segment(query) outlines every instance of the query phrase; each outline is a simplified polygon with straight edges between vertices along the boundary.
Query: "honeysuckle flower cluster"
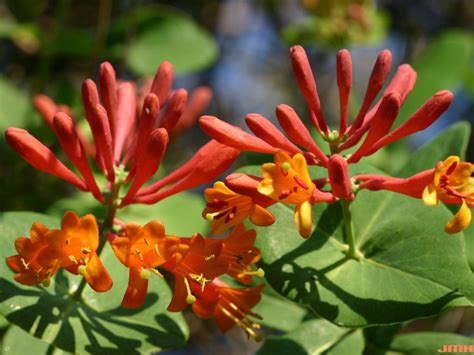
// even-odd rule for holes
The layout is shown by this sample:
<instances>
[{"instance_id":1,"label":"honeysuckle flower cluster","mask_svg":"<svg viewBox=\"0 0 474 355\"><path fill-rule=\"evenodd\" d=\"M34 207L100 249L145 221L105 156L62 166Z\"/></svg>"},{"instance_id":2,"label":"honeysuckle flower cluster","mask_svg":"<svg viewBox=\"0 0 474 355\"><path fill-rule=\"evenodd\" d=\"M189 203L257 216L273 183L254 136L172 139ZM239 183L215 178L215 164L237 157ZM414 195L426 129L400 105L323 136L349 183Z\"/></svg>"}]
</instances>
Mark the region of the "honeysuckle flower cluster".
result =
<instances>
[{"instance_id":1,"label":"honeysuckle flower cluster","mask_svg":"<svg viewBox=\"0 0 474 355\"><path fill-rule=\"evenodd\" d=\"M371 174L350 175L349 165L358 163L362 159L375 153L385 146L427 128L447 110L453 98L452 92L445 90L436 93L398 127L392 128L401 106L415 85L416 73L408 63L401 65L385 89L383 89L390 72L392 59L390 51L384 49L376 59L362 104L352 123L348 123L348 107L352 81L352 65L350 53L346 50L340 50L337 55L337 84L339 92L340 120L338 130L330 130L323 113L315 81L307 55L301 46L295 46L290 49L291 62L299 88L309 108L309 120L316 131L328 145L328 154L316 143L309 130L294 109L287 105L282 104L276 107L276 117L283 132L268 119L261 115L252 113L246 116L246 123L252 134L212 116L200 117L200 127L216 141L239 150L270 154L274 156L274 163L264 164L261 169L262 177L242 174L232 174L218 185L219 189L232 191L233 197L229 199L229 193L219 196L211 189L206 192L208 204L204 214L208 218L213 220L213 229L218 233L248 217L255 225L267 225L273 222L271 218L256 218L254 212L257 205L259 211L275 203L279 202L295 206L295 224L300 234L307 239L312 233L312 205L319 203L332 203L339 200L349 203L355 199L357 191L364 189L373 190L388 190L421 199L428 205L436 205L440 202L461 204L461 209L445 227L447 233L457 233L470 224L474 193L473 164L460 161L460 157L451 157L437 165L435 169L426 170L407 179ZM310 176L308 165L320 166L327 171L323 176ZM375 98L382 92L381 98L374 103ZM233 218L229 218L229 207ZM269 216L269 212L259 214Z\"/></svg>"},{"instance_id":2,"label":"honeysuckle flower cluster","mask_svg":"<svg viewBox=\"0 0 474 355\"><path fill-rule=\"evenodd\" d=\"M443 203L460 205L460 209L445 226L446 233L460 232L469 225L474 204L474 165L455 156L447 157L433 168L405 178L374 174L352 174L349 167L391 143L427 128L447 110L454 96L447 90L435 94L398 127L392 128L401 106L415 85L416 73L408 64L401 65L387 86L383 89L391 68L391 53L384 49L377 58L359 112L349 124L348 106L352 82L351 56L346 49L337 53L337 83L339 90L340 122L337 130L331 130L324 116L310 64L303 47L295 46L290 51L292 65L299 88L306 101L313 130L328 144L328 150L322 149L294 109L281 103L275 110L281 130L268 119L256 113L246 115L246 122L252 134L212 116L202 116L199 121L201 129L213 139L198 150L191 159L173 172L155 182L149 182L159 168L170 140L192 125L205 108L211 95L208 88L197 88L189 100L185 89L172 90L173 71L170 63L163 63L152 80L148 80L139 91L133 82L118 81L110 63L101 64L99 87L91 80L85 80L82 89L84 112L92 134L92 143L79 128L68 107L57 104L43 94L34 98L35 107L56 135L65 154L78 173L65 166L51 150L22 128L9 128L6 132L7 143L35 168L61 178L83 191L91 192L95 199L107 207L107 216L99 227L94 216L89 214L81 218L72 212L65 213L60 229L51 229L39 223L32 224L29 237L19 237L15 243L17 254L6 259L15 274L14 279L25 286L47 285L60 269L83 277L72 297L79 300L86 284L99 293L112 289L113 281L101 259L101 251L109 246L130 276L122 301L123 308L137 308L144 304L152 278L171 275L174 283L173 295L167 310L180 313L190 305L199 318L213 318L224 333L236 324L251 337L258 339L258 315L251 310L260 300L264 285L236 288L228 285L219 277L226 275L247 286L252 284L254 276L263 277L265 272L256 266L260 259L260 250L255 246L256 232L245 228L243 224L247 218L255 225L265 227L275 223L275 216L267 209L278 202L294 207L294 223L301 236L308 238L313 232L313 205L320 203L341 203L346 229L347 255L356 259L365 257L356 249L350 216L350 206L360 190L378 191L383 189L422 200L428 207ZM153 204L175 194L215 180L234 163L242 150L270 154L272 161L262 165L260 176L234 172L204 191L206 206L201 215L210 222L212 234L228 233L218 240L198 234L187 237L167 234L159 216L145 225L122 222L115 218L117 209L134 203ZM94 171L104 175L107 185L99 187ZM95 161L96 169L91 167L89 161Z\"/></svg>"},{"instance_id":3,"label":"honeysuckle flower cluster","mask_svg":"<svg viewBox=\"0 0 474 355\"><path fill-rule=\"evenodd\" d=\"M230 167L239 154L238 150L212 141L201 147L189 161L175 171L160 180L145 187L143 185L157 172L170 140L193 124L208 104L211 94L208 88L197 88L188 101L188 92L184 89L172 90L173 68L169 62L165 62L160 65L153 80L139 91L133 82L117 81L114 69L109 62L104 62L100 67L99 87L89 78L82 84L82 98L85 115L93 137L93 142L89 141L77 125L77 121L72 117L70 108L56 103L45 95L37 95L34 99L35 107L57 137L68 159L81 175L79 176L63 164L52 151L25 130L18 128L9 128L6 132L6 139L9 145L25 160L37 169L56 176L72 184L82 191L90 191L97 200L104 204L115 203L119 209L133 203L152 204L172 195L213 180ZM107 186L99 188L89 161L89 156L95 162L98 169L107 179ZM127 185L129 190L123 194L119 189Z\"/></svg>"},{"instance_id":4,"label":"honeysuckle flower cluster","mask_svg":"<svg viewBox=\"0 0 474 355\"><path fill-rule=\"evenodd\" d=\"M152 275L163 277L161 271L165 270L173 275L175 282L172 300L168 307L168 311L181 312L191 303L197 315L204 318L214 318L223 332L238 324L250 336L258 339L258 325L251 318L260 318L250 310L261 298L262 286L243 289L229 287L217 277L227 274L244 284L249 284L254 276L264 277L261 269L254 270L254 265L260 258L260 250L253 246L256 236L253 230L247 230L238 223L226 239L216 240L197 234L189 238L166 235L164 226L157 219L143 226L124 223L115 218L116 210L133 203L153 204L175 194L213 180L230 167L241 152L213 140L201 147L191 159L173 172L159 180L145 185L159 168L170 139L178 135L195 122L210 100L211 92L206 88L197 88L189 100L185 89L172 90L173 70L170 63L165 62L159 67L153 80L149 80L139 91L133 82L117 81L113 67L108 62L101 64L99 86L89 79L82 85L82 98L85 116L92 134L92 143L79 128L68 107L59 105L44 95L34 96L35 107L57 137L66 156L79 174L64 165L51 150L25 130L18 128L9 128L6 132L6 141L24 160L37 169L56 176L72 184L82 191L91 192L95 199L107 206L108 213L100 228L92 214L80 218L72 212L65 213L60 229L51 229L39 223L32 224L29 238L21 237L14 242L18 254L7 258L7 264L15 272L15 281L28 286L42 285L47 287L58 270L64 269L70 273L83 276L83 281L72 296L78 300L86 283L97 292L105 292L111 289L113 281L100 259L100 253L108 243L121 263L129 269L129 283L123 298L122 307L135 308L141 306L146 298L149 280ZM97 169L107 180L106 186L99 187L89 160L94 161Z\"/></svg>"},{"instance_id":5,"label":"honeysuckle flower cluster","mask_svg":"<svg viewBox=\"0 0 474 355\"><path fill-rule=\"evenodd\" d=\"M214 318L223 332L227 331L234 325L240 326L248 335L258 339L259 335L256 331L260 326L248 317L260 318L250 310L260 300L263 285L250 288L232 288L217 278L226 274L245 284L251 283L253 276L264 277L262 269L253 270L253 266L260 258L260 250L253 246L256 235L255 230L246 230L242 224L237 226L225 239L210 239L198 234L188 238L166 235L164 225L155 220L141 226L133 223L124 225L118 233L108 233L107 239L120 262L129 269L129 282L121 305L126 308L137 308L144 304L147 293L149 280L152 276L163 277L160 269L168 271L174 276L175 284L173 296L167 310L178 313L191 305L196 314L203 318ZM38 285L49 286L51 278L62 268L75 275L81 274L92 289L98 292L105 292L111 289L113 281L97 254L99 243L99 229L94 216L90 214L80 218L72 212L68 212L64 215L60 229L50 229L39 223L33 224L29 238L21 237L16 240L15 245L18 254L7 258L7 264L15 273L14 279L21 284L32 286Z\"/></svg>"}]
</instances>

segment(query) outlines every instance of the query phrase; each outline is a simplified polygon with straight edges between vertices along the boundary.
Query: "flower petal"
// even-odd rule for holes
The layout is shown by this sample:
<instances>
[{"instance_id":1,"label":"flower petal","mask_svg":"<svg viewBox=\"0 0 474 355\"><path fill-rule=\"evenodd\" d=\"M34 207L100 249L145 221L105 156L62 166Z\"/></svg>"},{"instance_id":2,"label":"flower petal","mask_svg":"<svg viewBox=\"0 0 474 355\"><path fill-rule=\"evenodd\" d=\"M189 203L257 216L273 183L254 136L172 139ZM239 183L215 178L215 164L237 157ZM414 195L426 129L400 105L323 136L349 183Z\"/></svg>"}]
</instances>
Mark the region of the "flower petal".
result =
<instances>
[{"instance_id":1,"label":"flower petal","mask_svg":"<svg viewBox=\"0 0 474 355\"><path fill-rule=\"evenodd\" d=\"M461 207L457 213L453 217L445 226L445 231L450 234L457 233L462 231L468 227L470 223L472 218L470 209L464 199Z\"/></svg>"}]
</instances>

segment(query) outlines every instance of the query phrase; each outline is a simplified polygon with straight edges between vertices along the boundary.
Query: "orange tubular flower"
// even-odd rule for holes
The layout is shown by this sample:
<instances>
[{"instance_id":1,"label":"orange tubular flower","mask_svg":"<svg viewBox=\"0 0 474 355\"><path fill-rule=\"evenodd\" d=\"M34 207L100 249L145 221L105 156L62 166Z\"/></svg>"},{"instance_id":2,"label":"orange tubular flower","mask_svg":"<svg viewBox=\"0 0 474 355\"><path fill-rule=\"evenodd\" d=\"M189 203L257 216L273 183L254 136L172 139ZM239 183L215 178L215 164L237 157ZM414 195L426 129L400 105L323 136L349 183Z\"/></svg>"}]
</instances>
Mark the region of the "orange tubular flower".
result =
<instances>
[{"instance_id":1,"label":"orange tubular flower","mask_svg":"<svg viewBox=\"0 0 474 355\"><path fill-rule=\"evenodd\" d=\"M436 165L433 181L424 189L422 198L426 205L431 206L439 204L440 201L451 204L461 204L461 207L452 219L446 224L445 229L446 233L456 233L461 231L468 227L471 221L471 213L470 209L474 207L474 179L472 175L474 172L474 164L462 161L456 156L451 156Z\"/></svg>"},{"instance_id":2,"label":"orange tubular flower","mask_svg":"<svg viewBox=\"0 0 474 355\"><path fill-rule=\"evenodd\" d=\"M309 175L305 158L302 154L296 154L293 158L283 152L278 152L275 156L275 163L267 163L262 166L263 179L258 186L258 191L262 194L284 203L296 205L295 212L295 223L300 234L305 238L310 236L312 228L312 202L313 193L316 189Z\"/></svg>"},{"instance_id":3,"label":"orange tubular flower","mask_svg":"<svg viewBox=\"0 0 474 355\"><path fill-rule=\"evenodd\" d=\"M227 271L228 267L219 257L222 249L222 243L206 243L203 236L197 234L191 238L186 240L181 239L182 244L172 251L166 248L160 249L160 252L168 262L162 266L174 275L175 281L175 285L172 299L168 307L168 311L177 312L182 311L190 304L194 303L196 300L193 290L197 288L204 292L206 285L216 277L223 274Z\"/></svg>"},{"instance_id":4,"label":"orange tubular flower","mask_svg":"<svg viewBox=\"0 0 474 355\"><path fill-rule=\"evenodd\" d=\"M152 221L142 227L136 224L129 224L125 226L119 236L113 236L109 237L110 243L117 257L123 265L129 268L129 283L122 302L122 306L126 308L136 308L140 306L144 303L146 297L148 285L148 280L153 273L161 277L163 276L155 269L166 261L160 254L160 249L167 248L171 248L180 242L177 238L165 238L165 227L158 221Z\"/></svg>"},{"instance_id":5,"label":"orange tubular flower","mask_svg":"<svg viewBox=\"0 0 474 355\"><path fill-rule=\"evenodd\" d=\"M83 275L88 284L97 292L103 292L109 290L112 286L112 281L96 253L98 247L99 237L98 227L94 216L88 215L80 218L72 212L67 212L63 217L61 229L57 230L51 230L39 223L33 224L30 233L30 238L21 237L16 240L15 244L18 254L7 258L7 264L16 273L15 280L26 285L37 285L41 283L46 286L50 283L51 278L61 267L72 273Z\"/></svg>"},{"instance_id":6,"label":"orange tubular flower","mask_svg":"<svg viewBox=\"0 0 474 355\"><path fill-rule=\"evenodd\" d=\"M249 337L253 337L257 340L261 339L260 335L255 331L261 327L250 318L263 319L258 315L250 310L260 301L262 292L264 285L243 289L232 288L220 280L217 279L208 285L202 293L198 288L196 291L198 298L193 304L193 311L200 317L205 319L214 318L222 332L226 332L234 326L237 325L245 331Z\"/></svg>"},{"instance_id":7,"label":"orange tubular flower","mask_svg":"<svg viewBox=\"0 0 474 355\"><path fill-rule=\"evenodd\" d=\"M254 246L256 238L256 234L255 230L245 230L244 224L239 224L226 238L218 240L208 239L210 238L205 239L206 243L222 243L222 249L218 259L224 264L229 266L226 273L242 283L249 284L252 280L252 276L264 277L264 271L260 268L253 272L251 266L260 260L260 250Z\"/></svg>"},{"instance_id":8,"label":"orange tubular flower","mask_svg":"<svg viewBox=\"0 0 474 355\"><path fill-rule=\"evenodd\" d=\"M247 194L239 193L232 190L223 182L219 181L214 184L213 188L207 188L204 194L207 202L206 207L201 215L212 222L211 227L212 233L218 234L226 231L226 230L239 224L248 217L253 224L260 226L267 226L272 224L275 220L274 216L266 209L273 201L258 193L257 189L258 181L252 179L253 190L247 191Z\"/></svg>"}]
</instances>

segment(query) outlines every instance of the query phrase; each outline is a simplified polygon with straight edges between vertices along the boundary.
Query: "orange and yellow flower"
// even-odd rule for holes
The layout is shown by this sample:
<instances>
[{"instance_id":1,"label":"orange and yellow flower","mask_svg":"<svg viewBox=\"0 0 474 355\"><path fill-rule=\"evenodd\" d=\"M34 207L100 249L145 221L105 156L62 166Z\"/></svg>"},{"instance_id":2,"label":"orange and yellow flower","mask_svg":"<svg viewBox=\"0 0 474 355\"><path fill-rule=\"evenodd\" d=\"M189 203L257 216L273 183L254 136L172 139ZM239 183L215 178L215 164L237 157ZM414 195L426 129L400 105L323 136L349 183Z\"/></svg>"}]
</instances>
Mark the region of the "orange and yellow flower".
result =
<instances>
[{"instance_id":1,"label":"orange and yellow flower","mask_svg":"<svg viewBox=\"0 0 474 355\"><path fill-rule=\"evenodd\" d=\"M298 153L292 157L282 151L275 154L274 163L267 163L262 166L263 179L258 186L258 191L262 194L287 204L296 205L294 219L298 230L301 235L306 238L310 236L312 228L312 206L311 201L315 188L309 174L306 161L303 155Z\"/></svg>"},{"instance_id":2,"label":"orange and yellow flower","mask_svg":"<svg viewBox=\"0 0 474 355\"><path fill-rule=\"evenodd\" d=\"M461 208L445 226L446 233L456 233L461 231L468 227L471 221L471 213L470 209L474 207L474 179L472 175L474 172L474 164L462 161L458 156L451 156L436 165L433 182L424 189L422 198L425 204L431 206L438 205L440 201L450 204L461 204Z\"/></svg>"},{"instance_id":3,"label":"orange and yellow flower","mask_svg":"<svg viewBox=\"0 0 474 355\"><path fill-rule=\"evenodd\" d=\"M122 306L126 308L135 308L141 306L144 302L146 297L148 286L148 281L152 273L162 277L162 276L156 268L167 260L161 255L160 250L166 249L167 250L171 249L175 250L179 242L179 238L165 237L165 227L158 221L152 221L142 227L136 224L129 224L124 227L120 235L109 238L112 247L117 257L121 263L129 268L129 283L122 302Z\"/></svg>"},{"instance_id":4,"label":"orange and yellow flower","mask_svg":"<svg viewBox=\"0 0 474 355\"><path fill-rule=\"evenodd\" d=\"M257 323L250 318L261 319L259 315L250 310L260 301L262 292L264 285L243 289L232 288L220 280L216 279L206 287L202 293L197 290L198 298L193 304L193 311L200 317L206 319L211 318L215 319L221 331L225 332L237 325L243 329L247 335L259 340L260 336L256 331L261 327Z\"/></svg>"},{"instance_id":5,"label":"orange and yellow flower","mask_svg":"<svg viewBox=\"0 0 474 355\"><path fill-rule=\"evenodd\" d=\"M222 249L218 259L224 264L229 266L226 273L242 283L247 284L251 283L253 276L264 277L264 271L260 268L255 271L250 267L260 260L260 250L254 246L256 238L256 234L255 230L246 230L243 224L239 224L226 238L217 240L209 238L205 239L206 243L222 243Z\"/></svg>"},{"instance_id":6,"label":"orange and yellow flower","mask_svg":"<svg viewBox=\"0 0 474 355\"><path fill-rule=\"evenodd\" d=\"M208 284L216 277L226 273L228 266L219 258L222 248L222 243L206 243L204 237L199 234L197 234L190 238L185 239L181 238L181 243L177 246L176 251L170 258L171 251L163 249L162 255L169 254L165 257L168 261L162 266L172 273L174 277L175 285L172 299L168 307L168 311L177 312L182 311L190 304L195 302L196 298L192 290L198 288L203 292Z\"/></svg>"},{"instance_id":7,"label":"orange and yellow flower","mask_svg":"<svg viewBox=\"0 0 474 355\"><path fill-rule=\"evenodd\" d=\"M250 196L235 192L228 187L224 182L219 181L214 184L213 188L209 188L205 190L205 196L207 203L205 210L203 212L203 217L212 221L211 227L212 233L218 234L224 232L228 229L236 226L249 217L252 223L259 226L266 226L271 225L275 221L274 217L265 207L258 203L258 197ZM255 194L259 193L255 189Z\"/></svg>"},{"instance_id":8,"label":"orange and yellow flower","mask_svg":"<svg viewBox=\"0 0 474 355\"><path fill-rule=\"evenodd\" d=\"M63 268L72 273L83 275L88 284L96 291L101 292L109 290L112 286L112 280L103 265L96 253L99 243L99 230L94 216L89 214L80 218L72 212L67 212L63 217L61 229L49 229L40 223L34 223L30 231L30 238L20 237L14 242L18 254L7 258L7 264L16 274L14 278L20 283L31 286L40 284L49 285L51 278L59 269Z\"/></svg>"}]
</instances>

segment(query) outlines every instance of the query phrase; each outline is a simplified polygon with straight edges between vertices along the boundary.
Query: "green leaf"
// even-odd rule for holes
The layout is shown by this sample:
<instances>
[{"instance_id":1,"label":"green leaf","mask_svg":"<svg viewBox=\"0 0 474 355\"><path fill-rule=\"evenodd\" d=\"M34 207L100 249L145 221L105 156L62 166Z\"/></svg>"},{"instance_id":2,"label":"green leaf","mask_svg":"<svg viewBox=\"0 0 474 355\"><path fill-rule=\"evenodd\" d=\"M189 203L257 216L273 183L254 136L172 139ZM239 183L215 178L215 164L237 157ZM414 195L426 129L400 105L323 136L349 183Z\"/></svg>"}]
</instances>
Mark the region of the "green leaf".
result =
<instances>
[{"instance_id":1,"label":"green leaf","mask_svg":"<svg viewBox=\"0 0 474 355\"><path fill-rule=\"evenodd\" d=\"M177 73L186 73L198 71L208 66L214 62L217 56L218 52L217 46L210 34L200 27L190 18L184 15L174 11L163 12L161 17L156 19L152 26L137 34L132 40L127 50L125 57L127 63L131 69L140 75L150 75L154 74L158 65L165 60L172 63Z\"/></svg>"},{"instance_id":2,"label":"green leaf","mask_svg":"<svg viewBox=\"0 0 474 355\"><path fill-rule=\"evenodd\" d=\"M352 205L354 227L357 245L366 258L360 261L348 259L344 253L344 233L341 226L342 212L339 203L330 205L318 204L313 207L314 224L316 228L312 236L307 241L301 238L295 228L293 218L293 208L282 204L273 205L270 209L277 219L274 225L258 229L257 245L262 251L261 267L265 270L267 280L276 291L294 301L308 306L319 315L341 326L357 327L400 322L416 318L434 315L451 306L470 305L474 296L472 275L466 258L464 241L462 234L452 236L444 233L443 226L452 216L445 206L425 207L421 201L393 193L361 191Z\"/></svg>"},{"instance_id":3,"label":"green leaf","mask_svg":"<svg viewBox=\"0 0 474 355\"><path fill-rule=\"evenodd\" d=\"M257 354L259 355L274 354L290 354L294 355L301 354L327 354L342 355L346 354L351 355L361 354L364 347L364 339L360 330L355 330L339 327L322 319L315 319L303 323L298 327L292 331L282 336L270 336Z\"/></svg>"},{"instance_id":4,"label":"green leaf","mask_svg":"<svg viewBox=\"0 0 474 355\"><path fill-rule=\"evenodd\" d=\"M287 332L292 330L302 323L303 320L307 317L313 317L313 315L309 314L307 310L300 306L279 295L269 287L267 286L264 290L261 301L254 307L253 311L262 316L263 319L258 322L270 328Z\"/></svg>"},{"instance_id":5,"label":"green leaf","mask_svg":"<svg viewBox=\"0 0 474 355\"><path fill-rule=\"evenodd\" d=\"M39 339L32 336L17 326L11 326L5 335L2 342L1 350L3 355L18 355L31 353L34 350L35 355L50 354L54 355L67 354L71 354L54 348L49 344Z\"/></svg>"},{"instance_id":6,"label":"green leaf","mask_svg":"<svg viewBox=\"0 0 474 355\"><path fill-rule=\"evenodd\" d=\"M470 135L470 126L468 122L459 122L444 130L437 136L414 153L410 157L409 159L402 168L398 176L405 177L413 175L424 170L434 168L437 163L451 155L457 155L464 159L466 152Z\"/></svg>"},{"instance_id":7,"label":"green leaf","mask_svg":"<svg viewBox=\"0 0 474 355\"><path fill-rule=\"evenodd\" d=\"M171 292L166 283L158 278L151 279L148 295L144 306L135 310L122 309L120 303L128 282L128 271L115 257L107 244L100 258L114 280L114 287L107 293L97 293L86 287L83 293L83 301L75 301L70 296L78 286L80 277L62 271L57 274L48 288L23 286L13 281L13 273L4 263L0 263L0 271L3 278L0 281L0 314L4 316L11 322L38 338L63 350L74 353L88 353L118 352L123 353L155 351L183 345L188 335L187 326L181 314L165 312L171 297ZM2 237L0 244L1 257L5 258L15 254L14 241L18 236L27 236L31 223L38 221L51 228L59 226L59 219L29 212L12 212L0 214L0 233Z\"/></svg>"},{"instance_id":8,"label":"green leaf","mask_svg":"<svg viewBox=\"0 0 474 355\"><path fill-rule=\"evenodd\" d=\"M404 120L408 117L431 96L436 92L440 90L457 88L456 86L461 85L468 72L470 65L470 56L472 52L472 34L467 31L459 30L449 30L443 32L433 40L424 52L413 63L414 68L417 72L417 81L414 89L403 105L398 116Z\"/></svg>"},{"instance_id":9,"label":"green leaf","mask_svg":"<svg viewBox=\"0 0 474 355\"><path fill-rule=\"evenodd\" d=\"M27 96L6 80L0 77L0 130L3 131L8 127L12 126L19 127L24 127L27 120L27 115L31 106Z\"/></svg>"},{"instance_id":10,"label":"green leaf","mask_svg":"<svg viewBox=\"0 0 474 355\"><path fill-rule=\"evenodd\" d=\"M474 353L467 347L467 351L463 351L463 345L473 345L474 343L473 339L468 337L462 336L457 334L437 332L416 332L414 333L404 334L396 336L390 344L388 350L411 355L430 355L438 352L465 353ZM451 348L449 352L449 347L444 346L456 346Z\"/></svg>"},{"instance_id":11,"label":"green leaf","mask_svg":"<svg viewBox=\"0 0 474 355\"><path fill-rule=\"evenodd\" d=\"M187 236L197 233L205 234L208 229L208 222L200 216L205 206L204 199L198 195L188 192L183 192L167 198L154 205L142 205L140 204L130 205L118 211L117 217L126 223L134 222L142 225L154 220L160 220L165 226L167 234L173 234L181 236ZM97 218L105 218L105 208L98 203L90 194L84 194L80 193L70 198L63 199L51 206L48 212L61 218L66 211L71 210L80 215L88 213L93 213Z\"/></svg>"}]
</instances>

